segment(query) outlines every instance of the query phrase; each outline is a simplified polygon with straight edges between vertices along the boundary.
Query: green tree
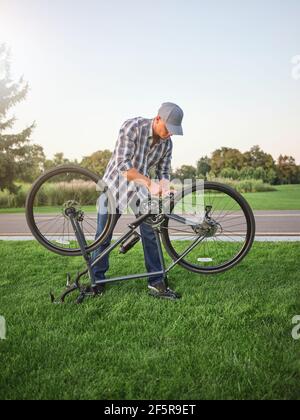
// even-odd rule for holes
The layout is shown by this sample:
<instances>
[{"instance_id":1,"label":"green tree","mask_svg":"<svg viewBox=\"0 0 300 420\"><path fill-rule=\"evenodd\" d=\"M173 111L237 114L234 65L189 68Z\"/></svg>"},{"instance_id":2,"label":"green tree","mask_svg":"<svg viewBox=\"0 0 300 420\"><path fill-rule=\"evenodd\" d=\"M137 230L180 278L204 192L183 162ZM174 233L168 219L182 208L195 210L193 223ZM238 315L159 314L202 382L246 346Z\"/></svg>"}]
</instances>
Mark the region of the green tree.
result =
<instances>
[{"instance_id":1,"label":"green tree","mask_svg":"<svg viewBox=\"0 0 300 420\"><path fill-rule=\"evenodd\" d=\"M182 181L183 182L186 180L191 180L196 178L197 176L197 170L194 166L188 165L183 165L179 168L177 168L173 175L174 179L178 179Z\"/></svg>"},{"instance_id":2,"label":"green tree","mask_svg":"<svg viewBox=\"0 0 300 420\"><path fill-rule=\"evenodd\" d=\"M219 176L222 170L226 168L241 170L244 165L244 157L242 153L237 149L223 147L213 152L211 160L211 169L213 173L217 176Z\"/></svg>"},{"instance_id":3,"label":"green tree","mask_svg":"<svg viewBox=\"0 0 300 420\"><path fill-rule=\"evenodd\" d=\"M73 161L65 157L64 154L64 153L59 152L61 153L56 153L53 158L54 159L46 159L44 163L44 170L49 170L61 165L66 165L71 164L78 165L78 162L76 158L74 161Z\"/></svg>"},{"instance_id":4,"label":"green tree","mask_svg":"<svg viewBox=\"0 0 300 420\"><path fill-rule=\"evenodd\" d=\"M98 151L94 153L90 156L84 157L81 163L81 166L90 170L95 173L101 177L103 177L108 164L112 156L112 152L108 150L103 150L105 151Z\"/></svg>"},{"instance_id":5,"label":"green tree","mask_svg":"<svg viewBox=\"0 0 300 420\"><path fill-rule=\"evenodd\" d=\"M240 172L240 179L242 180L249 179L253 179L254 177L254 173L255 169L251 167L247 166L244 166Z\"/></svg>"},{"instance_id":6,"label":"green tree","mask_svg":"<svg viewBox=\"0 0 300 420\"><path fill-rule=\"evenodd\" d=\"M236 180L240 179L240 171L239 171L236 169L229 168L225 168L221 171L220 175L221 177L231 179Z\"/></svg>"},{"instance_id":7,"label":"green tree","mask_svg":"<svg viewBox=\"0 0 300 420\"><path fill-rule=\"evenodd\" d=\"M22 159L19 163L18 178L21 181L28 182L32 182L43 172L46 158L42 146L34 144L35 145L25 145L23 149Z\"/></svg>"},{"instance_id":8,"label":"green tree","mask_svg":"<svg viewBox=\"0 0 300 420\"><path fill-rule=\"evenodd\" d=\"M197 175L198 177L202 177L205 179L210 172L211 170L211 161L208 156L206 156L201 158L200 158L197 163Z\"/></svg>"},{"instance_id":9,"label":"green tree","mask_svg":"<svg viewBox=\"0 0 300 420\"><path fill-rule=\"evenodd\" d=\"M286 156L280 155L278 159L277 171L279 179L280 184L294 184L300 182L299 176L299 166L297 166L294 158L290 156Z\"/></svg>"},{"instance_id":10,"label":"green tree","mask_svg":"<svg viewBox=\"0 0 300 420\"><path fill-rule=\"evenodd\" d=\"M244 153L244 162L245 166L251 167L254 168L258 168L260 167L266 170L273 169L275 170L275 162L273 158L270 154L265 153L258 145L256 145L251 148L248 152Z\"/></svg>"},{"instance_id":11,"label":"green tree","mask_svg":"<svg viewBox=\"0 0 300 420\"><path fill-rule=\"evenodd\" d=\"M0 67L1 71L0 78L0 191L6 188L11 192L16 192L18 189L15 183L16 179L20 178L22 168L30 151L30 139L35 123L29 126L19 133L15 134L7 133L12 129L16 119L8 114L11 108L25 99L28 92L28 84L24 81L22 76L16 83L11 78L11 67L9 50L3 43L0 47Z\"/></svg>"}]
</instances>

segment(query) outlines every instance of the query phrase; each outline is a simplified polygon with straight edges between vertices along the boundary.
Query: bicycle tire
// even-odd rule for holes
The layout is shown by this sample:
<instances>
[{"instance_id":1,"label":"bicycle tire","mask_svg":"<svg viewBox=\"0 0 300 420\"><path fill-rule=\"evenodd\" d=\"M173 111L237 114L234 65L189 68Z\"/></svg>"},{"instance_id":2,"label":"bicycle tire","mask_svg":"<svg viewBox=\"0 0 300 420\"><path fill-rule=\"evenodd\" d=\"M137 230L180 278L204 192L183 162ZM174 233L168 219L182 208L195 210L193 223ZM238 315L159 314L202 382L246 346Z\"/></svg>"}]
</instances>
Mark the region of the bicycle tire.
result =
<instances>
[{"instance_id":1,"label":"bicycle tire","mask_svg":"<svg viewBox=\"0 0 300 420\"><path fill-rule=\"evenodd\" d=\"M199 267L193 264L186 262L184 259L178 262L179 265L189 271L199 274L204 274L209 275L222 273L232 268L241 262L247 255L251 249L255 238L256 226L255 218L252 210L249 204L241 194L234 189L224 184L216 182L204 182L204 189L216 189L216 190L227 194L239 203L246 217L247 223L247 238L241 252L231 261L218 267ZM168 254L173 259L171 260L176 261L180 258L180 254L173 247L168 228L169 220L167 217L162 225L161 234L163 244ZM176 197L176 195L170 209L172 212L180 199L184 196L192 193L197 190L197 185L193 185L193 186L185 190Z\"/></svg>"},{"instance_id":2,"label":"bicycle tire","mask_svg":"<svg viewBox=\"0 0 300 420\"><path fill-rule=\"evenodd\" d=\"M44 247L55 254L72 257L81 256L82 254L81 249L63 249L55 246L42 235L37 226L34 219L34 202L36 195L45 182L51 178L65 173L69 173L86 176L96 183L103 182L100 177L89 170L75 165L61 165L44 173L34 182L26 198L26 219L29 229L36 240ZM113 231L115 224L115 214L108 214L108 221L106 227L99 238L91 245L86 248L87 252L91 252L98 248L108 237ZM108 205L113 207L114 200L108 188L106 192L109 201Z\"/></svg>"}]
</instances>

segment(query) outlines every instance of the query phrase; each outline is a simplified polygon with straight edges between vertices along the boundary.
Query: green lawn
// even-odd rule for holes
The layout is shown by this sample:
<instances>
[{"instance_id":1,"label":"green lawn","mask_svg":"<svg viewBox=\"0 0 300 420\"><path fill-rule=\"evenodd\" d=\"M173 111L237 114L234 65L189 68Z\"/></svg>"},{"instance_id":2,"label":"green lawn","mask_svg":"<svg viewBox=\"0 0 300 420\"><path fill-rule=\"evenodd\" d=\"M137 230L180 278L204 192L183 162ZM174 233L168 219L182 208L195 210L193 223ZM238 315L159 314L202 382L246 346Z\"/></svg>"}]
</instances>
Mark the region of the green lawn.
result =
<instances>
[{"instance_id":1,"label":"green lawn","mask_svg":"<svg viewBox=\"0 0 300 420\"><path fill-rule=\"evenodd\" d=\"M249 202L249 203L254 210L300 210L300 185L287 185L283 186L276 186L277 191L264 193L254 193L244 194L244 196Z\"/></svg>"},{"instance_id":2,"label":"green lawn","mask_svg":"<svg viewBox=\"0 0 300 420\"><path fill-rule=\"evenodd\" d=\"M0 314L7 319L8 335L6 341L0 341L0 399L84 399L241 399L299 399L300 367L300 342L292 339L292 318L300 312L299 274L300 270L299 243L257 243L245 261L233 270L222 275L207 277L189 273L178 267L171 273L170 284L183 295L183 300L176 302L155 300L147 295L146 280L109 285L105 296L87 301L80 307L70 301L64 306L53 306L49 303L48 290L62 291L67 271L75 272L82 267L81 258L70 259L57 256L48 252L34 242L0 242L1 273L0 280ZM113 255L111 274L118 275L144 271L142 250L139 246L126 256Z\"/></svg>"}]
</instances>

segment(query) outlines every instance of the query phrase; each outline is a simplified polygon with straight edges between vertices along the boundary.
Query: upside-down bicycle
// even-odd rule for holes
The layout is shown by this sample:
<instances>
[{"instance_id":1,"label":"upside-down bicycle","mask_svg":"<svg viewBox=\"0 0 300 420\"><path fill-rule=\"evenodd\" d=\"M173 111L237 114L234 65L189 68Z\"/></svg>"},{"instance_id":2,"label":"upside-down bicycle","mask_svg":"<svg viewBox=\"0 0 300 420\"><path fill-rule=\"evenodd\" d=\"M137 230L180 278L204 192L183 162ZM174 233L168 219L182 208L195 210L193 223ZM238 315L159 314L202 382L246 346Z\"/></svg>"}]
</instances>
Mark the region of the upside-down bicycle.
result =
<instances>
[{"instance_id":1,"label":"upside-down bicycle","mask_svg":"<svg viewBox=\"0 0 300 420\"><path fill-rule=\"evenodd\" d=\"M78 274L72 284L70 273L67 277L67 287L60 299L61 304L71 292L80 291L76 302L81 303L86 296L97 296L97 286L101 284L161 276L167 281L168 274L177 265L195 274L219 274L231 269L242 261L251 249L255 236L255 219L251 208L243 196L231 187L215 182L194 183L169 196L166 204L165 199L152 200L144 206L147 210L139 214L134 221L128 220L128 229L93 261L92 254L112 233L115 226L114 200L109 189L99 176L88 170L76 165L62 165L41 175L32 186L26 201L26 217L29 228L38 242L50 251L63 256L83 256L86 264L87 268ZM154 228L162 266L162 272L126 275L101 281L95 281L92 268L103 258L121 245L122 252L127 253L137 241L138 229L142 223L148 223ZM97 203L100 197L105 197L107 205L107 222L101 234L96 235L97 227ZM162 246L162 242L172 262L167 268ZM86 275L90 284L82 286L81 279ZM51 295L53 303L55 298Z\"/></svg>"}]
</instances>

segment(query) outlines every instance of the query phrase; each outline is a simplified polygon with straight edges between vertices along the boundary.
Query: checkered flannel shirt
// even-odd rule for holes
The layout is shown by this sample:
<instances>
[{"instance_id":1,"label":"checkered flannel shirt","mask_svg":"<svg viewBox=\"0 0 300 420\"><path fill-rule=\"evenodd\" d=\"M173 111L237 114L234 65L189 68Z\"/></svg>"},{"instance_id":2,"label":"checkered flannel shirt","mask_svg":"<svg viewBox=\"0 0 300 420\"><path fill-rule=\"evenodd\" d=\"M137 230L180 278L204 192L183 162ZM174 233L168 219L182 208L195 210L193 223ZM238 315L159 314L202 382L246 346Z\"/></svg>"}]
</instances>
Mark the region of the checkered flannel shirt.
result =
<instances>
[{"instance_id":1,"label":"checkered flannel shirt","mask_svg":"<svg viewBox=\"0 0 300 420\"><path fill-rule=\"evenodd\" d=\"M156 176L158 180L166 179L170 180L171 164L173 145L171 138L164 140L161 139L155 146L151 148L153 137L153 119L147 119L139 117L128 120L122 125L113 155L108 165L103 179L109 188L116 202L116 206L121 213L127 208L133 198L137 196L141 200L148 198L148 190L144 187L129 181L121 174L134 168L143 175L149 177L149 173L152 168L156 168Z\"/></svg>"}]
</instances>

